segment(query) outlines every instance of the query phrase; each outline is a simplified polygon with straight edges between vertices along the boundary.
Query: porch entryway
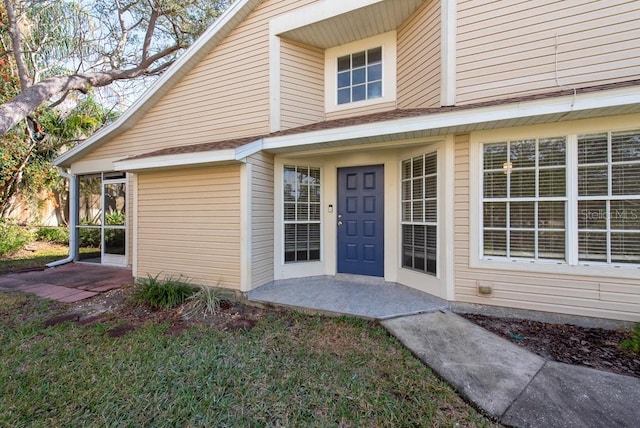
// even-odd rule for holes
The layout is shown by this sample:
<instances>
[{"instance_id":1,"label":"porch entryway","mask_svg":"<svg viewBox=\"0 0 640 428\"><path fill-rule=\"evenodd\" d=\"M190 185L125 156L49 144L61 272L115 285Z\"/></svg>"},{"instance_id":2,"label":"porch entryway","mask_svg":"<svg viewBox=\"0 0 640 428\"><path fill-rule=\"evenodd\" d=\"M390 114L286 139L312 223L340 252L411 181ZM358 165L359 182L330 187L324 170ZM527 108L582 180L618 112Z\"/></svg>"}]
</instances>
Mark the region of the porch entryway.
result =
<instances>
[{"instance_id":1,"label":"porch entryway","mask_svg":"<svg viewBox=\"0 0 640 428\"><path fill-rule=\"evenodd\" d=\"M370 277L355 275L343 275L339 274L335 276L322 276L277 280L257 288L248 293L248 300L257 302L275 304L336 314L350 315L373 319L386 319L421 313L434 312L448 307L445 300L400 284L385 281L381 278Z\"/></svg>"},{"instance_id":2,"label":"porch entryway","mask_svg":"<svg viewBox=\"0 0 640 428\"><path fill-rule=\"evenodd\" d=\"M337 232L338 239L337 272L342 273L384 277L384 165L379 165L342 168L338 168L338 211Z\"/></svg>"}]
</instances>

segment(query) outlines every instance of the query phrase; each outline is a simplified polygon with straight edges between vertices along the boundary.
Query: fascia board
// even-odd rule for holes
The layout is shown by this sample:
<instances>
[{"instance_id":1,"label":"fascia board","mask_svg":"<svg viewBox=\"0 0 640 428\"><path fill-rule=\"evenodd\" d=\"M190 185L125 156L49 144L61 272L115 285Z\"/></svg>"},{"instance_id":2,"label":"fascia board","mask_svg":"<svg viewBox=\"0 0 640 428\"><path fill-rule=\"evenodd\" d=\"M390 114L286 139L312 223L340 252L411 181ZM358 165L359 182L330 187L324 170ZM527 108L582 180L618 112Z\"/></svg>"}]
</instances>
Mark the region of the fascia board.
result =
<instances>
[{"instance_id":1,"label":"fascia board","mask_svg":"<svg viewBox=\"0 0 640 428\"><path fill-rule=\"evenodd\" d=\"M270 21L270 27L273 33L277 35L340 15L365 7L378 3L385 0L351 0L347 1L341 0L326 0L293 11Z\"/></svg>"},{"instance_id":2,"label":"fascia board","mask_svg":"<svg viewBox=\"0 0 640 428\"><path fill-rule=\"evenodd\" d=\"M426 116L422 116L392 120L296 134L264 138L263 149L268 150L320 143L370 137L407 132L444 128L544 115L627 105L640 103L640 88L624 88L616 90L597 92L537 100L518 103L431 114Z\"/></svg>"},{"instance_id":3,"label":"fascia board","mask_svg":"<svg viewBox=\"0 0 640 428\"><path fill-rule=\"evenodd\" d=\"M220 41L218 35L224 35L224 30L235 27L243 17L243 12L248 13L260 0L238 0L231 5L176 61L142 96L113 123L101 129L79 145L59 156L52 163L56 166L61 166L70 162L76 157L86 151L92 146L109 138L114 137L131 128L137 121L144 114L181 78L208 52Z\"/></svg>"},{"instance_id":4,"label":"fascia board","mask_svg":"<svg viewBox=\"0 0 640 428\"><path fill-rule=\"evenodd\" d=\"M236 161L236 149L227 149L214 151L178 154L167 155L128 160L126 159L114 162L114 170L119 171L132 171L174 167L198 165L204 164L221 162Z\"/></svg>"},{"instance_id":5,"label":"fascia board","mask_svg":"<svg viewBox=\"0 0 640 428\"><path fill-rule=\"evenodd\" d=\"M263 146L263 139L259 139L255 141L241 146L235 149L235 160L241 160L245 158L262 150Z\"/></svg>"}]
</instances>

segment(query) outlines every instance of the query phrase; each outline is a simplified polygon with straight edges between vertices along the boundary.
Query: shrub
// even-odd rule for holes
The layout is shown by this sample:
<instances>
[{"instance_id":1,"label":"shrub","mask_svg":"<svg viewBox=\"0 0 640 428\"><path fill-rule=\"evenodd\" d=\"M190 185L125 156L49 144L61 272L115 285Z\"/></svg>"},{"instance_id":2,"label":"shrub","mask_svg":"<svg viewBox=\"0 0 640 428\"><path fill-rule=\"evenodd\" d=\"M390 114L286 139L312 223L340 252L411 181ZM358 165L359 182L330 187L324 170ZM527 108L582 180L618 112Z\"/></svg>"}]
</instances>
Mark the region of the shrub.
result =
<instances>
[{"instance_id":1,"label":"shrub","mask_svg":"<svg viewBox=\"0 0 640 428\"><path fill-rule=\"evenodd\" d=\"M88 228L79 228L78 234L79 246L83 248L100 248L101 238L101 230L98 228Z\"/></svg>"},{"instance_id":2,"label":"shrub","mask_svg":"<svg viewBox=\"0 0 640 428\"><path fill-rule=\"evenodd\" d=\"M197 314L212 315L219 311L221 307L221 303L225 301L229 301L233 299L233 294L228 290L217 287L211 287L203 285L192 295L187 298L186 305L186 315L193 316Z\"/></svg>"},{"instance_id":3,"label":"shrub","mask_svg":"<svg viewBox=\"0 0 640 428\"><path fill-rule=\"evenodd\" d=\"M631 332L630 337L621 342L621 347L624 349L630 350L637 353L640 353L640 322L635 324L635 326Z\"/></svg>"},{"instance_id":4,"label":"shrub","mask_svg":"<svg viewBox=\"0 0 640 428\"><path fill-rule=\"evenodd\" d=\"M159 275L153 276L149 276L146 278L136 280L135 285L134 298L139 301L147 304L153 308L172 308L184 303L185 300L196 292L196 288L189 284L183 277L177 278L170 277L166 279L160 280Z\"/></svg>"},{"instance_id":5,"label":"shrub","mask_svg":"<svg viewBox=\"0 0 640 428\"><path fill-rule=\"evenodd\" d=\"M69 232L67 228L63 227L40 227L36 232L36 240L65 245L68 245L69 241Z\"/></svg>"},{"instance_id":6,"label":"shrub","mask_svg":"<svg viewBox=\"0 0 640 428\"><path fill-rule=\"evenodd\" d=\"M22 227L0 219L0 256L11 254L21 249L29 242L33 239L32 233Z\"/></svg>"}]
</instances>

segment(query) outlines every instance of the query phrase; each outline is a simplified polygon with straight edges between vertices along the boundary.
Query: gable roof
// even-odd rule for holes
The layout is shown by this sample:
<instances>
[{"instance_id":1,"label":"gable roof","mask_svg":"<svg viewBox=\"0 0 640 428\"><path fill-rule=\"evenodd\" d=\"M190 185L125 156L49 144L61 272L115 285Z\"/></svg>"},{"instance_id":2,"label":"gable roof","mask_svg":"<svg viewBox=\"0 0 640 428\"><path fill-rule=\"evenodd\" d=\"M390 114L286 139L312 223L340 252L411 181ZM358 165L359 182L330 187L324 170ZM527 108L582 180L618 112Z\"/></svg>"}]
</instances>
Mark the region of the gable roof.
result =
<instances>
[{"instance_id":1,"label":"gable roof","mask_svg":"<svg viewBox=\"0 0 640 428\"><path fill-rule=\"evenodd\" d=\"M57 166L68 165L83 154L132 128L174 85L191 70L214 48L259 4L262 0L236 0L176 61L141 97L114 122L98 131L79 145L61 155L52 162Z\"/></svg>"}]
</instances>

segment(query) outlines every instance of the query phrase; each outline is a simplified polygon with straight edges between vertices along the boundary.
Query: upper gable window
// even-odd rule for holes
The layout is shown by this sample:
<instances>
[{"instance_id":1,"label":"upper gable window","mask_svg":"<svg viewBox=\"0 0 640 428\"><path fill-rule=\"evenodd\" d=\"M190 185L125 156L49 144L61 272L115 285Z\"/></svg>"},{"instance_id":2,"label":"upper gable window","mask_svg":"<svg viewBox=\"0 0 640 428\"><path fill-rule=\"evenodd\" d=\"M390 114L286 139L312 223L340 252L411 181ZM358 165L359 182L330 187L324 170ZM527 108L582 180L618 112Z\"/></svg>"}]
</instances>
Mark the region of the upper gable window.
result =
<instances>
[{"instance_id":1,"label":"upper gable window","mask_svg":"<svg viewBox=\"0 0 640 428\"><path fill-rule=\"evenodd\" d=\"M396 101L396 31L387 33L325 50L325 103L327 112L336 111L379 103Z\"/></svg>"},{"instance_id":2,"label":"upper gable window","mask_svg":"<svg viewBox=\"0 0 640 428\"><path fill-rule=\"evenodd\" d=\"M337 61L338 65L337 76L337 104L343 104L382 97L382 47L375 48L339 57Z\"/></svg>"}]
</instances>

